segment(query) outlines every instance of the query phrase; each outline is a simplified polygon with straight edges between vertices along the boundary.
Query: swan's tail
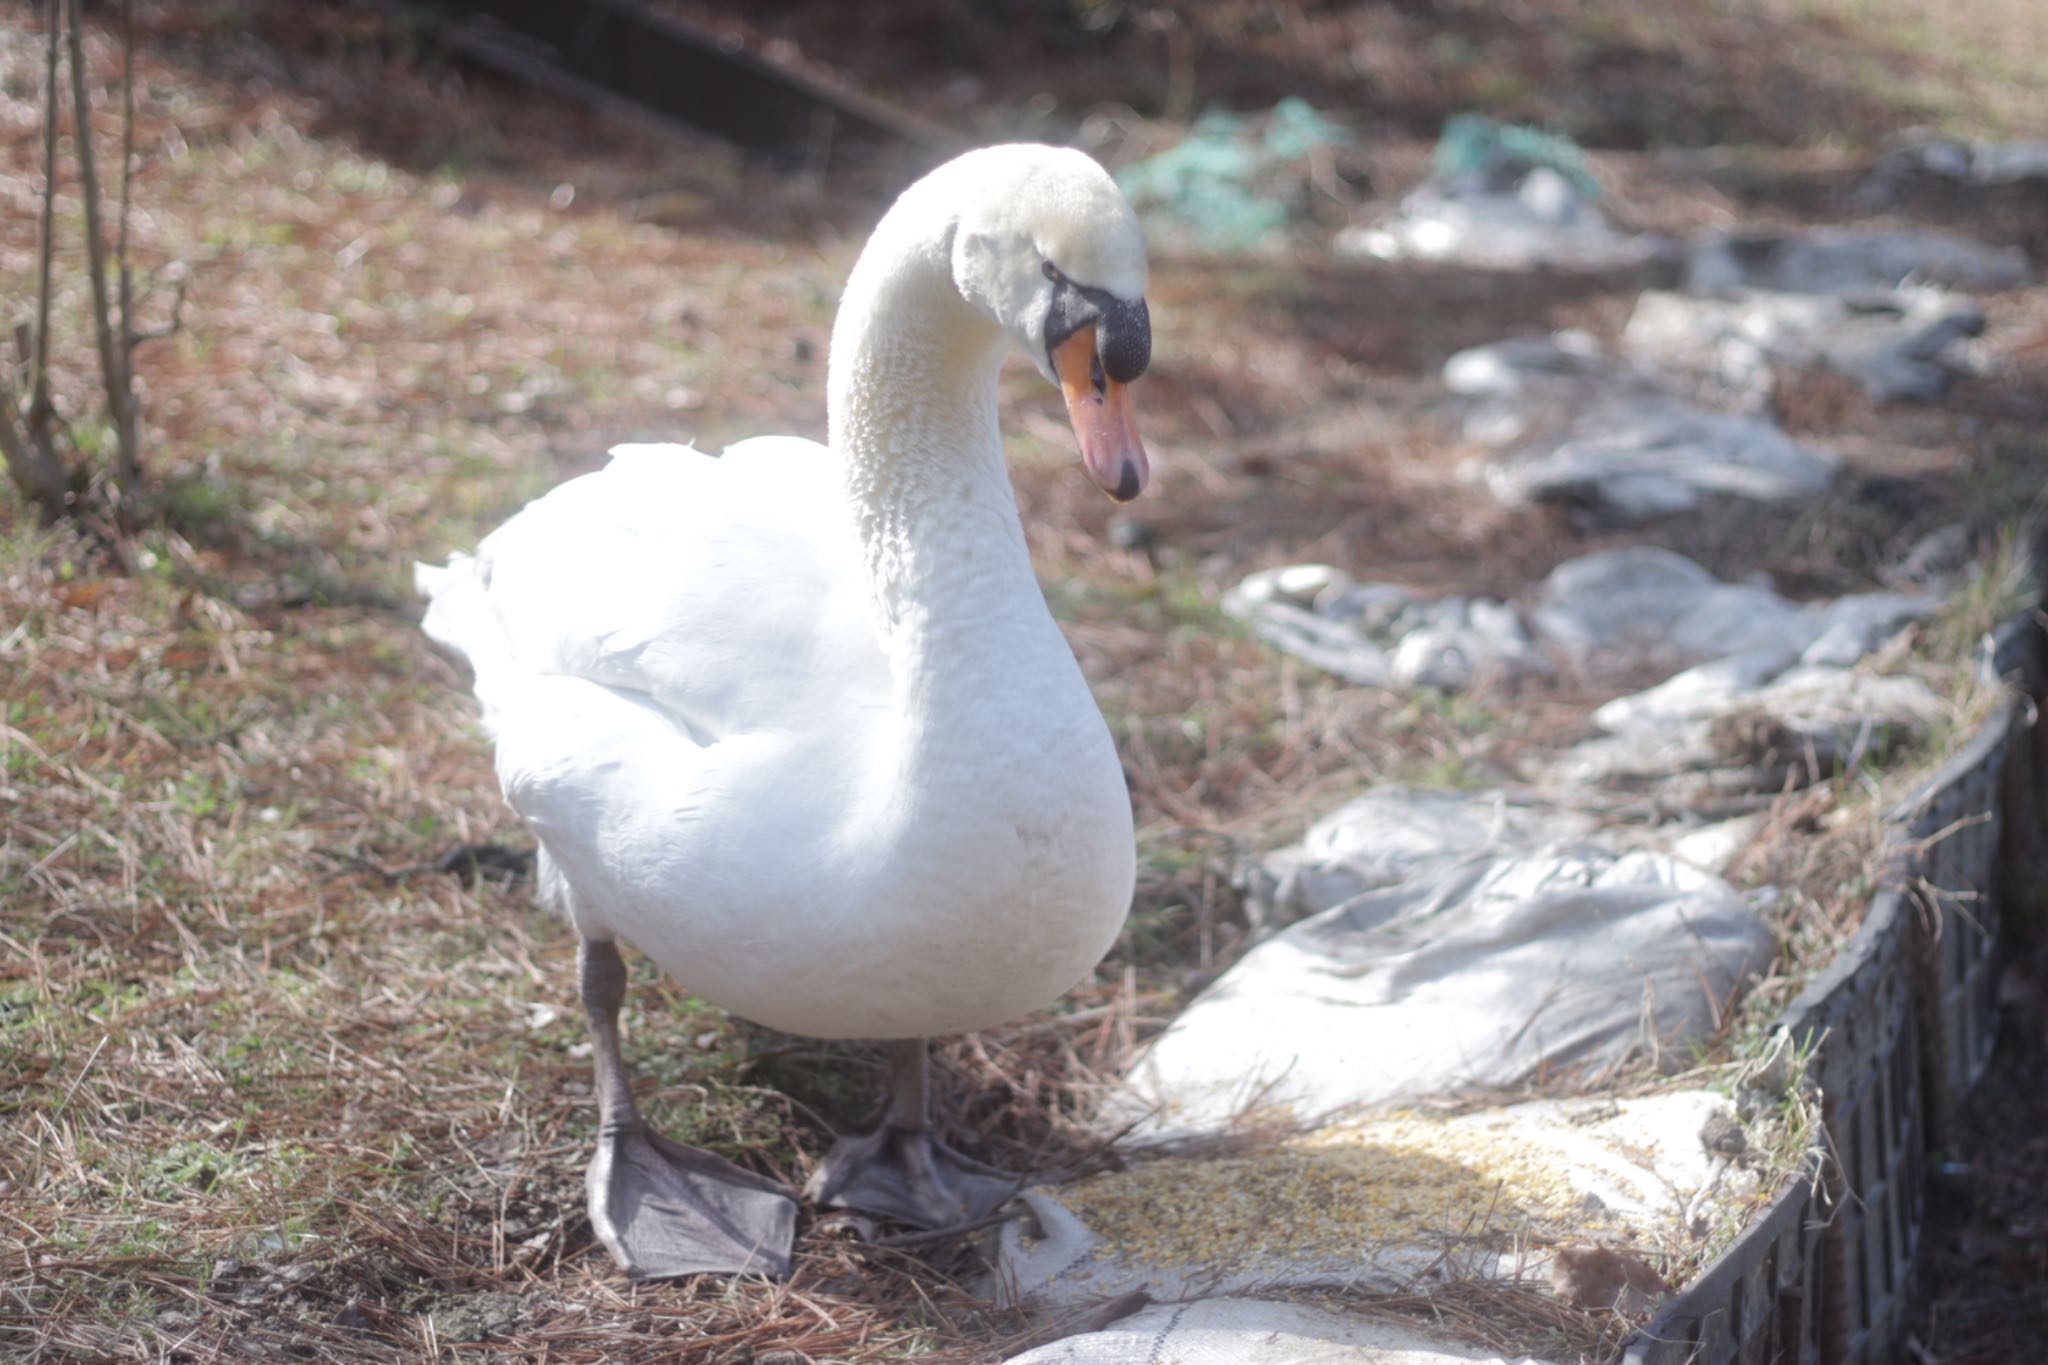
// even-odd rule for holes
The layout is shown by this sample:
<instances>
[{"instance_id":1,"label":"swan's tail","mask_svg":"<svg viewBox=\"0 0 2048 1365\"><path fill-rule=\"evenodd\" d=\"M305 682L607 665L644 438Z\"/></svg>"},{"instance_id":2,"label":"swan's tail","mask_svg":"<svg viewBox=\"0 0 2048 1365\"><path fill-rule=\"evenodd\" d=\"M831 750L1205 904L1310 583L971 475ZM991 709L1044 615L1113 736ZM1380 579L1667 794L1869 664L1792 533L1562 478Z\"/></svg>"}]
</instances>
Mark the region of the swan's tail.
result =
<instances>
[{"instance_id":1,"label":"swan's tail","mask_svg":"<svg viewBox=\"0 0 2048 1365\"><path fill-rule=\"evenodd\" d=\"M492 609L479 560L469 554L454 553L445 567L418 562L414 566L414 586L429 602L421 627L431 639L463 656L474 672L474 690L482 705L486 726L490 727L500 692L515 674L513 653L504 631Z\"/></svg>"}]
</instances>

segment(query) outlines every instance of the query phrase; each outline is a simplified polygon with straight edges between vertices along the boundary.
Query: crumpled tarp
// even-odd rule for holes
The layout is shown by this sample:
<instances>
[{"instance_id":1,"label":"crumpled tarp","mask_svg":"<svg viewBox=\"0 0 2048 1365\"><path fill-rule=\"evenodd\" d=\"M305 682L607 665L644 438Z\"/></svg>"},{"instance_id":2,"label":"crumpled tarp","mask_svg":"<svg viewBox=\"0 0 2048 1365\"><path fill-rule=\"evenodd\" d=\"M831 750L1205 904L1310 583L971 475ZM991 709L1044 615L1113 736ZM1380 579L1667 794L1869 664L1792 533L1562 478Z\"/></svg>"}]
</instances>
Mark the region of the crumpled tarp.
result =
<instances>
[{"instance_id":1,"label":"crumpled tarp","mask_svg":"<svg viewBox=\"0 0 2048 1365\"><path fill-rule=\"evenodd\" d=\"M1815 782L1889 750L1937 725L1947 709L1925 681L1826 663L1787 663L1781 653L1767 650L1717 660L1689 669L1646 691L1615 699L1594 713L1604 733L1569 749L1543 769L1548 781L1574 788L1640 789L1674 810L1743 794L1764 795Z\"/></svg>"},{"instance_id":2,"label":"crumpled tarp","mask_svg":"<svg viewBox=\"0 0 2048 1365\"><path fill-rule=\"evenodd\" d=\"M1154 1304L1097 1331L1062 1339L1011 1358L1006 1365L1512 1365L1501 1355L1376 1318L1367 1319L1295 1302L1216 1296L1187 1302ZM1513 1365L1539 1365L1531 1357L1518 1357Z\"/></svg>"},{"instance_id":3,"label":"crumpled tarp","mask_svg":"<svg viewBox=\"0 0 2048 1365\"><path fill-rule=\"evenodd\" d=\"M1477 115L1459 115L1446 123L1430 178L1403 197L1396 211L1374 223L1355 225L1338 233L1332 245L1339 254L1398 260L1447 261L1490 269L1524 269L1544 265L1586 270L1603 270L1639 266L1670 252L1667 240L1618 231L1597 205L1599 189L1583 153L1567 140L1530 128L1501 124Z\"/></svg>"},{"instance_id":4,"label":"crumpled tarp","mask_svg":"<svg viewBox=\"0 0 2048 1365\"><path fill-rule=\"evenodd\" d=\"M1544 336L1514 338L1455 352L1442 368L1446 388L1473 400L1463 419L1467 439L1503 452L1474 463L1472 470L1498 499L1510 505L1536 502L1564 504L1595 525L1632 525L1691 510L1711 495L1764 501L1800 501L1816 496L1830 484L1841 462L1833 452L1796 440L1766 417L1705 407L1662 387L1653 374L1611 354L1583 332L1567 330Z\"/></svg>"},{"instance_id":5,"label":"crumpled tarp","mask_svg":"<svg viewBox=\"0 0 2048 1365\"><path fill-rule=\"evenodd\" d=\"M1449 391L1463 396L1508 399L1562 392L1574 395L1593 387L1645 384L1646 379L1633 373L1626 363L1605 350L1595 337L1579 329L1562 329L1549 334L1518 337L1461 350L1446 359L1441 376Z\"/></svg>"},{"instance_id":6,"label":"crumpled tarp","mask_svg":"<svg viewBox=\"0 0 2048 1365\"><path fill-rule=\"evenodd\" d=\"M1683 290L1696 295L1725 295L1747 290L1810 294L1860 294L1917 283L1967 291L1993 291L2021 286L2032 276L2025 252L2015 247L1996 247L1958 235L1920 230L1849 228L1829 228L1800 233L1710 233L1688 244L1683 271Z\"/></svg>"},{"instance_id":7,"label":"crumpled tarp","mask_svg":"<svg viewBox=\"0 0 2048 1365\"><path fill-rule=\"evenodd\" d=\"M1547 670L1548 665L1529 638L1515 609L1497 599L1461 596L1426 597L1391 584L1361 583L1329 565L1299 565L1255 572L1223 596L1222 609L1278 647L1350 681L1380 688L1427 686L1453 691L1467 686L1479 675L1506 677Z\"/></svg>"},{"instance_id":8,"label":"crumpled tarp","mask_svg":"<svg viewBox=\"0 0 2048 1365\"><path fill-rule=\"evenodd\" d=\"M1544 770L1549 781L1572 787L1642 788L1674 808L1737 794L1780 790L1788 779L1806 783L1934 723L1942 710L1929 688L1915 678L1881 676L1857 666L1903 628L1933 611L1940 600L1930 593L1875 592L1810 603L1793 603L1760 584L1719 582L1694 562L1662 549L1638 545L1598 553L1563 564L1545 582L1533 621L1545 642L1583 666L1682 668L1650 689L1609 701L1593 714L1604 733L1567 750Z\"/></svg>"},{"instance_id":9,"label":"crumpled tarp","mask_svg":"<svg viewBox=\"0 0 2048 1365\"><path fill-rule=\"evenodd\" d=\"M1885 202L1889 185L1903 173L1919 172L1970 185L1991 186L2036 181L2048 183L2048 140L1999 141L1937 137L1895 149L1881 157L1871 176L1881 192L1863 197Z\"/></svg>"},{"instance_id":10,"label":"crumpled tarp","mask_svg":"<svg viewBox=\"0 0 2048 1365\"><path fill-rule=\"evenodd\" d=\"M1936 401L1958 376L1981 372L1988 362L1972 342L1984 329L1984 314L1972 301L1934 288L1906 287L1863 294L1804 294L1747 291L1731 298L1703 298L1662 291L1645 291L1623 332L1622 348L1632 362L1668 373L1721 402L1753 411L1763 407L1774 387L1773 366L1826 367L1848 376L1873 397L1882 400Z\"/></svg>"},{"instance_id":11,"label":"crumpled tarp","mask_svg":"<svg viewBox=\"0 0 2048 1365\"><path fill-rule=\"evenodd\" d=\"M1776 951L1771 934L1742 896L1716 877L1667 855L1569 845L1464 859L1434 873L1358 894L1260 943L1197 998L1138 1060L1111 1112L1139 1115L1136 1141L1226 1131L1248 1113L1305 1119L1469 1085L1512 1086L1534 1075L1592 1074L1652 1055L1679 1056L1715 1028L1748 977L1766 967Z\"/></svg>"},{"instance_id":12,"label":"crumpled tarp","mask_svg":"<svg viewBox=\"0 0 2048 1365\"><path fill-rule=\"evenodd\" d=\"M1619 394L1598 399L1565 419L1562 429L1535 436L1483 465L1482 477L1496 498L1509 505L1534 502L1569 505L1598 525L1631 526L1694 509L1707 495L1736 496L1758 501L1802 501L1825 491L1840 465L1837 455L1794 439L1768 419L1706 408L1685 399L1653 394Z\"/></svg>"},{"instance_id":13,"label":"crumpled tarp","mask_svg":"<svg viewBox=\"0 0 2048 1365\"><path fill-rule=\"evenodd\" d=\"M1641 266L1669 249L1663 241L1618 231L1598 208L1581 197L1564 177L1544 167L1532 170L1509 191L1459 193L1428 182L1405 195L1395 213L1375 223L1346 228L1337 234L1332 247L1341 255L1365 256L1388 261L1415 260L1506 270L1546 266L1593 271Z\"/></svg>"},{"instance_id":14,"label":"crumpled tarp","mask_svg":"<svg viewBox=\"0 0 2048 1365\"><path fill-rule=\"evenodd\" d=\"M1937 599L1922 594L1854 594L1824 602L1795 603L1761 583L1724 583L1695 561L1660 547L1635 544L1596 552L1561 563L1541 584L1530 621L1537 638L1576 667L1600 670L1676 668L1732 656L1774 654L1781 668L1797 661L1841 664L1859 659L1901 626L1932 611Z\"/></svg>"},{"instance_id":15,"label":"crumpled tarp","mask_svg":"<svg viewBox=\"0 0 2048 1365\"><path fill-rule=\"evenodd\" d=\"M1249 907L1262 927L1284 925L1325 910L1373 890L1434 875L1473 857L1515 852L1587 835L1595 824L1589 815L1496 792L1469 792L1392 786L1373 788L1317 820L1298 843L1256 859L1242 872Z\"/></svg>"},{"instance_id":16,"label":"crumpled tarp","mask_svg":"<svg viewBox=\"0 0 2048 1365\"><path fill-rule=\"evenodd\" d=\"M1506 679L1548 672L1557 662L1586 671L1676 670L1731 656L1769 656L1774 665L1755 680L1756 687L1795 663L1845 665L1860 659L1905 623L1930 613L1939 600L1930 593L1857 593L1825 602L1794 603L1761 582L1723 583L1697 562L1660 547L1637 545L1598 551L1563 562L1543 580L1526 615L1514 604L1487 597L1452 595L1431 598L1391 584L1362 583L1332 566L1311 564L1256 571L1223 596L1222 609L1283 651L1361 685L1391 688L1427 686L1456 691L1482 678Z\"/></svg>"}]
</instances>

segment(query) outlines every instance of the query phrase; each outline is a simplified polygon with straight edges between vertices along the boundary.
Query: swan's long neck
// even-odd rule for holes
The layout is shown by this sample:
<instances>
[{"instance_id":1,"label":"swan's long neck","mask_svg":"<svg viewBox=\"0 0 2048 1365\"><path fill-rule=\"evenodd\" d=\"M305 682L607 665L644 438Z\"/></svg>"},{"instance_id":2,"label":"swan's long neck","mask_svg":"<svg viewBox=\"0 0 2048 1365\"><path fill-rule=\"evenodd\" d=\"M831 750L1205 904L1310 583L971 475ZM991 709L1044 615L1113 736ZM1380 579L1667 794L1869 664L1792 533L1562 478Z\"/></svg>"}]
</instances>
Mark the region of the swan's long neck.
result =
<instances>
[{"instance_id":1,"label":"swan's long neck","mask_svg":"<svg viewBox=\"0 0 2048 1365\"><path fill-rule=\"evenodd\" d=\"M899 718L898 780L938 797L960 781L984 781L1017 747L1041 743L1063 753L1101 723L1067 642L1049 615L1034 574L1002 452L996 401L997 374L1008 342L1000 327L960 295L950 265L951 227L900 206L878 229L851 276L833 335L829 397L830 444L839 456L864 552L877 630L890 664ZM984 761L953 773L977 753Z\"/></svg>"},{"instance_id":2,"label":"swan's long neck","mask_svg":"<svg viewBox=\"0 0 2048 1365\"><path fill-rule=\"evenodd\" d=\"M992 320L961 298L950 269L950 226L934 226L901 209L884 220L850 278L832 338L829 399L830 446L839 455L865 553L879 628L893 656L918 652L928 637L969 629L1024 591L1037 597L1026 546L1002 454L995 387L1007 340Z\"/></svg>"}]
</instances>

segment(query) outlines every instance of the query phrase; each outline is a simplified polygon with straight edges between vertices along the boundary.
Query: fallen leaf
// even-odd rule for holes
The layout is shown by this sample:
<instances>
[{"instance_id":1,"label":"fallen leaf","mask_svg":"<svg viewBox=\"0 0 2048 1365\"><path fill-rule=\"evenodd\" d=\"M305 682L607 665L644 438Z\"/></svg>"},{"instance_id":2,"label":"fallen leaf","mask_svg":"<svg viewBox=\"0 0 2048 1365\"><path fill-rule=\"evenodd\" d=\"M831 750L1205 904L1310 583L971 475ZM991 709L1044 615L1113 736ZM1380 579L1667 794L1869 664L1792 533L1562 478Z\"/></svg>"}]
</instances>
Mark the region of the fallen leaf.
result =
<instances>
[{"instance_id":1,"label":"fallen leaf","mask_svg":"<svg viewBox=\"0 0 2048 1365\"><path fill-rule=\"evenodd\" d=\"M1555 1251L1552 1268L1552 1289L1558 1296L1579 1307L1599 1311L1612 1311L1632 1316L1646 1313L1672 1292L1672 1287L1640 1257L1602 1247L1567 1248Z\"/></svg>"},{"instance_id":2,"label":"fallen leaf","mask_svg":"<svg viewBox=\"0 0 2048 1365\"><path fill-rule=\"evenodd\" d=\"M81 610L88 610L96 606L109 592L111 585L107 579L76 581L62 584L53 589L53 595L65 606Z\"/></svg>"}]
</instances>

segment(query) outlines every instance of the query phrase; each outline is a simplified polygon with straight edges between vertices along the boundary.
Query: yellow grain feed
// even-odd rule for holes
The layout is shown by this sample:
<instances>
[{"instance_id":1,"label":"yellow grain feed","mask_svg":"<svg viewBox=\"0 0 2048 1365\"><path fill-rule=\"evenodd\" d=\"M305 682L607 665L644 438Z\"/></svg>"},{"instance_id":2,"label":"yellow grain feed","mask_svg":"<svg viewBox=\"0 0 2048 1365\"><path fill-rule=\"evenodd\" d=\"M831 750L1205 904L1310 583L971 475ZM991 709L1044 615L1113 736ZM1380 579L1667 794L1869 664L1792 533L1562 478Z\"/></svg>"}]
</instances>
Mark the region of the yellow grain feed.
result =
<instances>
[{"instance_id":1,"label":"yellow grain feed","mask_svg":"<svg viewBox=\"0 0 2048 1365\"><path fill-rule=\"evenodd\" d=\"M1252 1154L1205 1160L1163 1160L1062 1188L1060 1198L1122 1258L1158 1267L1201 1265L1224 1274L1268 1264L1339 1257L1364 1260L1377 1248L1445 1244L1448 1239L1477 1238L1494 1245L1541 1225L1588 1222L1582 1196L1554 1166L1555 1156L1473 1124L1439 1121L1404 1113L1316 1132Z\"/></svg>"}]
</instances>

